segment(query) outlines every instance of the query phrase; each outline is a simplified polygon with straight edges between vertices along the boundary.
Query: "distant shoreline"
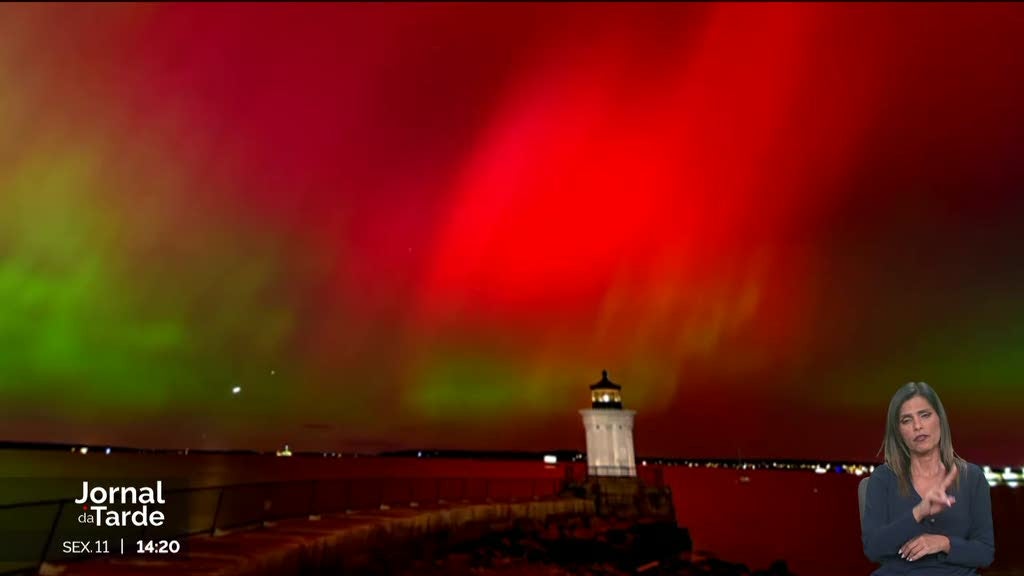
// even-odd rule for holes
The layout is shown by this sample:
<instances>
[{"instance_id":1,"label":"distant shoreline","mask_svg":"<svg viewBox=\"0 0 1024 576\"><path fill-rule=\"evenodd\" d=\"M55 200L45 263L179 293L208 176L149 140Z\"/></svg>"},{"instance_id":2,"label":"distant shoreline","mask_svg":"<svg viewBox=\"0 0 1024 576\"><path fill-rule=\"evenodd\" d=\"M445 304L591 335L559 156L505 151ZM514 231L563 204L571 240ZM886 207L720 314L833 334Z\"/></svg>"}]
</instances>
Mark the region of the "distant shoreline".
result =
<instances>
[{"instance_id":1,"label":"distant shoreline","mask_svg":"<svg viewBox=\"0 0 1024 576\"><path fill-rule=\"evenodd\" d=\"M585 462L585 453L573 450L555 450L542 452L415 449L396 451L362 452L293 451L293 457L349 457L414 458L434 458L523 461L543 460L544 456L556 456L559 463ZM276 456L273 450L264 451L248 449L197 449L149 448L101 445L37 442L0 441L0 450L27 451L70 452L86 448L88 452L104 452L109 449L110 453L133 454L175 454ZM685 465L689 464L718 465L724 467L763 466L773 464L798 466L802 467L824 463L838 465L849 464L870 466L881 464L873 461L849 461L822 459L816 460L775 458L683 458L647 457L637 459L638 463L645 461L653 465Z\"/></svg>"}]
</instances>

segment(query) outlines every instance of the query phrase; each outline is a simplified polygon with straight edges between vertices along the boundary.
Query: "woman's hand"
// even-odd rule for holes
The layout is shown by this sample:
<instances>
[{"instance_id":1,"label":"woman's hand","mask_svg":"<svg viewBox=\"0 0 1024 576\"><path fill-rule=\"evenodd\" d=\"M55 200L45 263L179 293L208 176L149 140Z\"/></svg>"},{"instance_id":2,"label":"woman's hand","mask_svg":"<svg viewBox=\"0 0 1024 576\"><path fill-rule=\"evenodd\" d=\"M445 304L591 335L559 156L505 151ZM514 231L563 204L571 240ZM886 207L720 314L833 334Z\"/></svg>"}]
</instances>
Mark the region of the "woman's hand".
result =
<instances>
[{"instance_id":1,"label":"woman's hand","mask_svg":"<svg viewBox=\"0 0 1024 576\"><path fill-rule=\"evenodd\" d=\"M958 472L957 466L954 464L938 486L932 489L924 495L920 503L914 507L913 512L916 520L919 522L926 517L935 515L952 506L955 502L955 498L947 494L946 491L955 479Z\"/></svg>"},{"instance_id":2,"label":"woman's hand","mask_svg":"<svg viewBox=\"0 0 1024 576\"><path fill-rule=\"evenodd\" d=\"M928 555L943 552L949 553L950 547L950 542L947 536L937 534L922 534L910 540L900 548L899 553L902 558L911 562Z\"/></svg>"}]
</instances>

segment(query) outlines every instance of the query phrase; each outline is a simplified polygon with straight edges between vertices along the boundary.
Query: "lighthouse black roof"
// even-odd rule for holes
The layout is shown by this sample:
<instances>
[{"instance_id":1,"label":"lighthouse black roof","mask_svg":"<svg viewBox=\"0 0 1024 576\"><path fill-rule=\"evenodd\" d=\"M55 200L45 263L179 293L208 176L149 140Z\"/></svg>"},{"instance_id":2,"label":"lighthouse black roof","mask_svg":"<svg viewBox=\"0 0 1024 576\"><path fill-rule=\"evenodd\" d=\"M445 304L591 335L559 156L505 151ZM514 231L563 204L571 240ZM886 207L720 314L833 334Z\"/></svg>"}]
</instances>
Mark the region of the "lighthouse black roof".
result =
<instances>
[{"instance_id":1,"label":"lighthouse black roof","mask_svg":"<svg viewBox=\"0 0 1024 576\"><path fill-rule=\"evenodd\" d=\"M602 380L590 386L590 390L604 389L608 389L621 390L621 386L612 382L608 378L608 374L607 370L602 370Z\"/></svg>"}]
</instances>

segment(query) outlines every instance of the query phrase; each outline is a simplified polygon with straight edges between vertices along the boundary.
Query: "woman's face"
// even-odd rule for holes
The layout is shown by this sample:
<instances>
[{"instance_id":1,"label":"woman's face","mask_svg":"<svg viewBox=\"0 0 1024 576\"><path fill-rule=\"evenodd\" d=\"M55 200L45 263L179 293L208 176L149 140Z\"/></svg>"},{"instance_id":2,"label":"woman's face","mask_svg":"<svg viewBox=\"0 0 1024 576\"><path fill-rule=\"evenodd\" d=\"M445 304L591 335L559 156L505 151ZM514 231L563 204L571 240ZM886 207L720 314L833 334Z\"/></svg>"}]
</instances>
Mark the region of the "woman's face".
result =
<instances>
[{"instance_id":1,"label":"woman's face","mask_svg":"<svg viewBox=\"0 0 1024 576\"><path fill-rule=\"evenodd\" d=\"M899 412L899 428L903 439L911 453L925 454L938 447L941 433L939 418L931 404L924 398L920 396L914 396L903 403Z\"/></svg>"}]
</instances>

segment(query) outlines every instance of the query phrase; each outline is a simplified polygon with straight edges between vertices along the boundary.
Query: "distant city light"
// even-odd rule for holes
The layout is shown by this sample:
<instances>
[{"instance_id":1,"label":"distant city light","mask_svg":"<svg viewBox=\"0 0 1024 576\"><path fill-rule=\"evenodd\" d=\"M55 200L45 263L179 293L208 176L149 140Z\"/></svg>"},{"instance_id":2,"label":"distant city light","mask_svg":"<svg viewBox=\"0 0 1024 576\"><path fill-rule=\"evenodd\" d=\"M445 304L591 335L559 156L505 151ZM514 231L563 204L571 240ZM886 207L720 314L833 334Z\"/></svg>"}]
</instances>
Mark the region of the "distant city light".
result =
<instances>
[{"instance_id":1,"label":"distant city light","mask_svg":"<svg viewBox=\"0 0 1024 576\"><path fill-rule=\"evenodd\" d=\"M543 461L547 464L556 464L557 462L557 456L555 455L546 455L543 457Z\"/></svg>"},{"instance_id":2,"label":"distant city light","mask_svg":"<svg viewBox=\"0 0 1024 576\"><path fill-rule=\"evenodd\" d=\"M111 453L111 448L109 447L108 446L105 450L105 454L108 455Z\"/></svg>"},{"instance_id":3,"label":"distant city light","mask_svg":"<svg viewBox=\"0 0 1024 576\"><path fill-rule=\"evenodd\" d=\"M235 386L232 390L232 394L239 394L241 391L241 387L239 386Z\"/></svg>"},{"instance_id":4,"label":"distant city light","mask_svg":"<svg viewBox=\"0 0 1024 576\"><path fill-rule=\"evenodd\" d=\"M81 447L79 450L82 455L83 453L83 455L88 453L88 447Z\"/></svg>"}]
</instances>

